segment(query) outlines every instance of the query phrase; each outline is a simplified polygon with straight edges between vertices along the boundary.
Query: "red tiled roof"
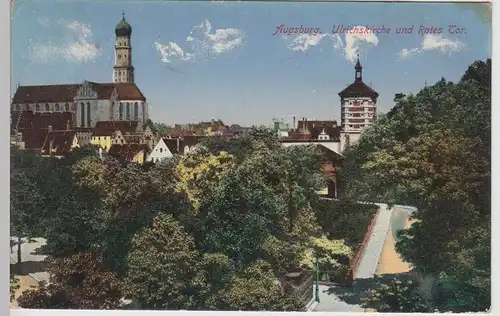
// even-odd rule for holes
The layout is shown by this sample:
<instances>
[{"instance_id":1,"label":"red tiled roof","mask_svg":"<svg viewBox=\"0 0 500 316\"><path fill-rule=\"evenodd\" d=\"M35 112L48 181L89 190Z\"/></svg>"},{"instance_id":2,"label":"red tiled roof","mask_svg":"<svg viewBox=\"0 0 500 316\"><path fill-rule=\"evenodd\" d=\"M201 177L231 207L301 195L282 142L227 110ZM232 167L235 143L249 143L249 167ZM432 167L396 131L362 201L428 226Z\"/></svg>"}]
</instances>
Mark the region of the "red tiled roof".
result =
<instances>
[{"instance_id":1,"label":"red tiled roof","mask_svg":"<svg viewBox=\"0 0 500 316\"><path fill-rule=\"evenodd\" d=\"M139 123L138 121L101 121L97 122L92 134L92 136L112 136L115 131L119 130L123 134L136 134Z\"/></svg>"},{"instance_id":2,"label":"red tiled roof","mask_svg":"<svg viewBox=\"0 0 500 316\"><path fill-rule=\"evenodd\" d=\"M54 130L66 130L68 126L72 127L73 114L69 112L53 113L34 113L30 111L20 111L22 112L12 111L11 132L15 132L18 119L20 117L19 123L17 126L17 131L22 133L22 139L25 143L25 148L29 150L34 149L38 150L42 148L50 126Z\"/></svg>"},{"instance_id":3,"label":"red tiled roof","mask_svg":"<svg viewBox=\"0 0 500 316\"><path fill-rule=\"evenodd\" d=\"M76 135L76 131L72 130L53 130L49 131L47 135L41 150L41 155L60 156L67 155L71 151L71 147L73 143L74 138Z\"/></svg>"},{"instance_id":4,"label":"red tiled roof","mask_svg":"<svg viewBox=\"0 0 500 316\"><path fill-rule=\"evenodd\" d=\"M83 84L64 84L62 85L48 85L20 86L15 92L12 103L41 103L64 102L73 102L78 90ZM92 89L96 91L99 99L109 99L111 96L114 89L117 90L119 100L136 100L145 101L145 97L135 83L102 83L88 82L92 88Z\"/></svg>"},{"instance_id":5,"label":"red tiled roof","mask_svg":"<svg viewBox=\"0 0 500 316\"><path fill-rule=\"evenodd\" d=\"M367 85L362 81L355 81L355 82L351 84L339 93L338 94L341 98L350 97L366 97L377 98L379 94L377 92Z\"/></svg>"},{"instance_id":6,"label":"red tiled roof","mask_svg":"<svg viewBox=\"0 0 500 316\"><path fill-rule=\"evenodd\" d=\"M73 114L70 112L48 113L34 113L30 111L11 111L11 129L15 129L18 120L20 115L22 115L17 126L19 131L21 132L27 129L31 129L48 128L48 126L52 126L52 129L57 130L63 130L67 129L68 122L70 126L72 126L73 118Z\"/></svg>"},{"instance_id":7,"label":"red tiled roof","mask_svg":"<svg viewBox=\"0 0 500 316\"><path fill-rule=\"evenodd\" d=\"M115 156L119 158L125 159L127 161L132 161L132 160L136 154L137 155L142 150L144 150L144 154L148 152L148 148L146 144L112 144L108 152L110 155Z\"/></svg>"},{"instance_id":8,"label":"red tiled roof","mask_svg":"<svg viewBox=\"0 0 500 316\"><path fill-rule=\"evenodd\" d=\"M205 136L189 135L181 137L182 141L183 139L184 144L190 147L195 145L199 143Z\"/></svg>"},{"instance_id":9,"label":"red tiled roof","mask_svg":"<svg viewBox=\"0 0 500 316\"><path fill-rule=\"evenodd\" d=\"M337 125L337 121L316 121L302 120L298 122L298 128L290 134L292 139L317 139L321 132L324 130L327 135L333 140L340 140L340 135L341 127ZM305 127L306 131L310 133L310 137L304 136L300 136L301 133L303 133Z\"/></svg>"},{"instance_id":10,"label":"red tiled roof","mask_svg":"<svg viewBox=\"0 0 500 316\"><path fill-rule=\"evenodd\" d=\"M163 140L166 145L172 154L182 154L184 151L184 147L185 145L183 140L179 138L163 138Z\"/></svg>"}]
</instances>

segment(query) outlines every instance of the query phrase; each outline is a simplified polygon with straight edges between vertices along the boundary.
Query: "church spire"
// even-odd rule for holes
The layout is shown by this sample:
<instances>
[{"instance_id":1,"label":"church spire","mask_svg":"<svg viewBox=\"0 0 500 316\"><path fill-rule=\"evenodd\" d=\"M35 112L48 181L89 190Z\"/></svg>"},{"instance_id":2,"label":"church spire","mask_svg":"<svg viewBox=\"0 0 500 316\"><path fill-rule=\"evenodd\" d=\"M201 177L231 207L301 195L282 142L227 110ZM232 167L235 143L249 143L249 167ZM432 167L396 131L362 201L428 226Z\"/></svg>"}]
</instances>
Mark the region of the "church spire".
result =
<instances>
[{"instance_id":1,"label":"church spire","mask_svg":"<svg viewBox=\"0 0 500 316\"><path fill-rule=\"evenodd\" d=\"M355 82L359 82L362 81L362 67L359 58L359 54L357 54L357 62L355 66Z\"/></svg>"}]
</instances>

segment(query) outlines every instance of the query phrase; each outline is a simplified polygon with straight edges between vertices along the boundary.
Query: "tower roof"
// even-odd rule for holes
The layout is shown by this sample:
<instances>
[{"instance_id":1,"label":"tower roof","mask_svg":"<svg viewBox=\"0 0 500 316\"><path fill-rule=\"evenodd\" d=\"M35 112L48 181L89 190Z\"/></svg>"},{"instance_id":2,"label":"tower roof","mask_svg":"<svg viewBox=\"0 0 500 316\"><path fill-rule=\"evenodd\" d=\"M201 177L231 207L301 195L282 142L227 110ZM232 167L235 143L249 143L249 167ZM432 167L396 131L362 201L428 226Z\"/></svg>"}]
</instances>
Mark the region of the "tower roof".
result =
<instances>
[{"instance_id":1,"label":"tower roof","mask_svg":"<svg viewBox=\"0 0 500 316\"><path fill-rule=\"evenodd\" d=\"M122 18L120 22L117 25L115 29L115 32L116 36L130 36L132 32L132 28L130 24L125 20L124 13L122 13Z\"/></svg>"},{"instance_id":2,"label":"tower roof","mask_svg":"<svg viewBox=\"0 0 500 316\"><path fill-rule=\"evenodd\" d=\"M355 66L355 69L360 69L362 68L359 58L359 53L357 56L357 62Z\"/></svg>"}]
</instances>

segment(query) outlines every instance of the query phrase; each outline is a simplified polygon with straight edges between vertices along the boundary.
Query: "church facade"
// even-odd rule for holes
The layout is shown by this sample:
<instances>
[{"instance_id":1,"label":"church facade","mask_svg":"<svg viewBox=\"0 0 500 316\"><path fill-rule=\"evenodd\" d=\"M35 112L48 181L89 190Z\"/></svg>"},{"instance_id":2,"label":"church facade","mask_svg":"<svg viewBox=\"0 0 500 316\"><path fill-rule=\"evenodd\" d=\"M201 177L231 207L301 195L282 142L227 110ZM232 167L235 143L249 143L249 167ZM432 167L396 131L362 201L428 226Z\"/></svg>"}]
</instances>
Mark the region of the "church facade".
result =
<instances>
[{"instance_id":1,"label":"church facade","mask_svg":"<svg viewBox=\"0 0 500 316\"><path fill-rule=\"evenodd\" d=\"M132 54L131 39L132 29L124 16L115 29L116 40L115 47L115 64L113 68L113 79L111 83L101 83L86 81L80 84L45 85L27 86L18 86L13 98L11 106L11 112L16 113L19 118L24 111L43 114L71 113L72 120L71 125L75 128L94 128L98 121L116 121L129 120L138 121L145 124L149 117L147 100L134 81L134 68L132 64Z\"/></svg>"}]
</instances>

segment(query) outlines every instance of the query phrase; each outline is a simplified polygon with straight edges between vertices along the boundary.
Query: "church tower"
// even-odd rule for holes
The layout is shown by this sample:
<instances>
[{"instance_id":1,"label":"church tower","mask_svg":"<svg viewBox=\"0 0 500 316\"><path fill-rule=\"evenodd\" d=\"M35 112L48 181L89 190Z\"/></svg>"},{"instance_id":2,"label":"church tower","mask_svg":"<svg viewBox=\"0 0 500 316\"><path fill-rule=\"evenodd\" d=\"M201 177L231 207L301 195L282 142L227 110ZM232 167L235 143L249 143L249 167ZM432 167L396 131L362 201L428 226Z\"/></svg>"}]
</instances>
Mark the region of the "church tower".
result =
<instances>
[{"instance_id":1,"label":"church tower","mask_svg":"<svg viewBox=\"0 0 500 316\"><path fill-rule=\"evenodd\" d=\"M115 61L113 77L113 83L134 83L134 68L132 65L132 53L131 40L132 28L129 23L125 19L123 12L121 21L118 24L115 29L116 40L115 47Z\"/></svg>"}]
</instances>

